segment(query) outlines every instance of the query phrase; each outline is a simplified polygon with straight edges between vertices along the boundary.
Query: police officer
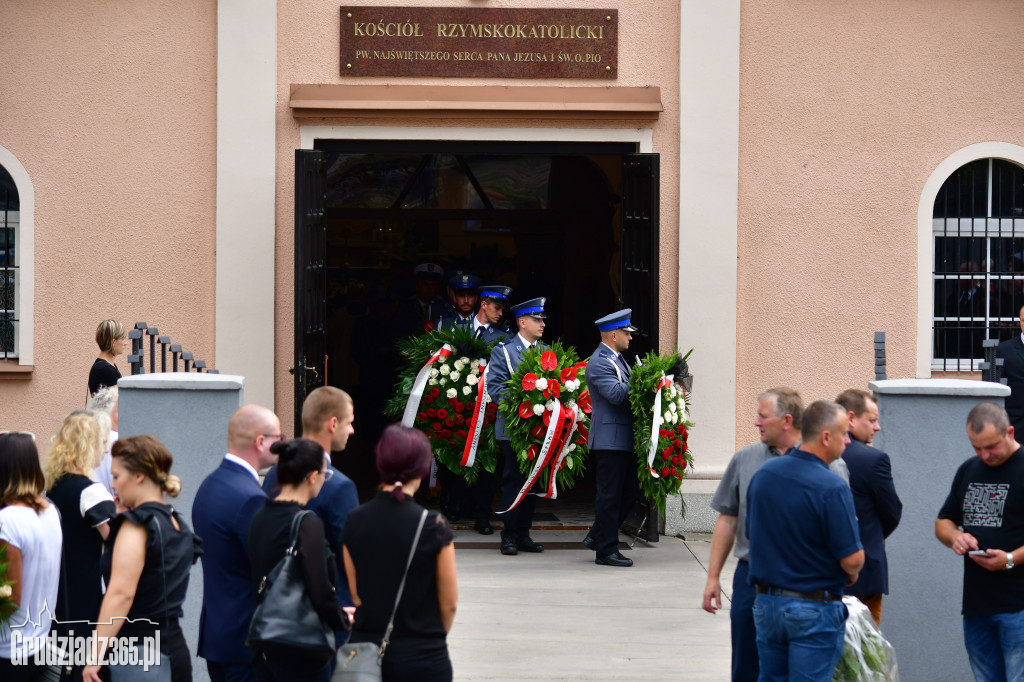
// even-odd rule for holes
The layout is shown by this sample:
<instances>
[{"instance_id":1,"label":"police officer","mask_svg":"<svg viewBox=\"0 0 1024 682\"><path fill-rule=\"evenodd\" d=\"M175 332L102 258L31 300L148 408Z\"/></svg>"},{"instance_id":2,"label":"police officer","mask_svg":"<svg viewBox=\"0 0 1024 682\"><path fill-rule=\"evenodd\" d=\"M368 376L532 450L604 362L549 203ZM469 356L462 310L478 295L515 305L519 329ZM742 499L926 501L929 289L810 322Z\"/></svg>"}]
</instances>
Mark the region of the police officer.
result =
<instances>
[{"instance_id":1,"label":"police officer","mask_svg":"<svg viewBox=\"0 0 1024 682\"><path fill-rule=\"evenodd\" d=\"M472 325L475 337L482 339L488 344L510 338L512 335L505 326L499 324L512 291L511 287L496 285L480 286L479 295L479 308L472 320Z\"/></svg>"},{"instance_id":2,"label":"police officer","mask_svg":"<svg viewBox=\"0 0 1024 682\"><path fill-rule=\"evenodd\" d=\"M633 429L634 420L629 403L629 365L621 355L628 348L634 328L630 321L631 309L624 309L595 321L602 341L588 361L586 372L586 380L592 403L592 411L588 445L596 463L596 484L595 521L583 544L596 552L595 564L622 567L632 566L633 562L618 551L618 529L639 497Z\"/></svg>"},{"instance_id":3,"label":"police officer","mask_svg":"<svg viewBox=\"0 0 1024 682\"><path fill-rule=\"evenodd\" d=\"M544 331L546 314L544 308L546 298L540 297L523 302L509 308L516 318L517 334L511 338L496 345L492 351L488 366L486 384L489 395L494 402L500 404L505 390L505 384L518 367L525 352L535 345L542 349L547 347L540 341ZM516 555L520 551L534 553L543 552L543 546L530 539L530 532L536 500L534 495L526 495L517 507L503 515L504 525L500 550L503 555ZM502 449L504 470L502 476L502 505L506 510L511 506L526 480L526 475L521 472L517 458L511 446L510 437L505 428L504 419L499 409L495 424L495 433Z\"/></svg>"},{"instance_id":4,"label":"police officer","mask_svg":"<svg viewBox=\"0 0 1024 682\"><path fill-rule=\"evenodd\" d=\"M434 320L434 329L442 329L456 325L471 325L474 310L479 296L480 277L461 271L456 271L455 275L449 278L448 285L449 301L445 304L440 313Z\"/></svg>"},{"instance_id":5,"label":"police officer","mask_svg":"<svg viewBox=\"0 0 1024 682\"><path fill-rule=\"evenodd\" d=\"M512 291L511 287L496 285L480 286L479 295L480 299L478 313L472 317L472 325L475 337L489 344L507 339L511 336L506 327L499 324L506 304ZM474 527L477 532L484 535L494 534L489 520L492 512L493 498L497 486L498 474L481 469L475 483L468 489L467 504L474 518Z\"/></svg>"}]
</instances>

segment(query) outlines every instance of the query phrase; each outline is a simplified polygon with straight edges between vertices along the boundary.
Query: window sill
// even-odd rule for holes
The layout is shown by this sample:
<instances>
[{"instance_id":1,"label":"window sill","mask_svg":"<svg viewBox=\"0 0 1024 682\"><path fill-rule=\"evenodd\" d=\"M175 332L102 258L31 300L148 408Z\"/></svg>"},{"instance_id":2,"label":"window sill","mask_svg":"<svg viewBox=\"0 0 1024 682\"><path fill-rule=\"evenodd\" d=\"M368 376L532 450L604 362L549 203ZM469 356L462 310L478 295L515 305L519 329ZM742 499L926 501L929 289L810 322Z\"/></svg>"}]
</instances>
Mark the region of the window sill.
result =
<instances>
[{"instance_id":1,"label":"window sill","mask_svg":"<svg viewBox=\"0 0 1024 682\"><path fill-rule=\"evenodd\" d=\"M30 379L34 371L34 365L19 365L16 360L0 360L0 381L5 380L26 380Z\"/></svg>"}]
</instances>

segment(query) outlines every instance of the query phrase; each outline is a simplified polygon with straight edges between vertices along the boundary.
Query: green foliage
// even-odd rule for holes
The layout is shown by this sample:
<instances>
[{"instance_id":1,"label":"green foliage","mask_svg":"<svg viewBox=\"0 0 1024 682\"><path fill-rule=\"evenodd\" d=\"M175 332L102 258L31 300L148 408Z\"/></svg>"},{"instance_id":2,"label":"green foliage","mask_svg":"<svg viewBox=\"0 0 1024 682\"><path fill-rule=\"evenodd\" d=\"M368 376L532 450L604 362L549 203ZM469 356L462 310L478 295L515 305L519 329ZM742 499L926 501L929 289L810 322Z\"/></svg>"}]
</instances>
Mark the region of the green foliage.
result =
<instances>
[{"instance_id":1,"label":"green foliage","mask_svg":"<svg viewBox=\"0 0 1024 682\"><path fill-rule=\"evenodd\" d=\"M556 398L549 393L546 397L540 389L524 387L524 378L531 374L534 380L541 379L557 383L559 392L558 400L565 406L588 404L589 398L586 387L585 372L586 361L581 362L575 350L556 341L544 349L532 348L524 353L519 366L506 385L506 390L499 409L505 420L505 425L522 471L528 475L533 468L548 427L542 415L538 416L531 411L525 417L520 415L520 407L524 405L544 404ZM568 490L583 476L588 452L586 445L589 426L589 408L586 408L583 421L577 422L577 431L573 434L569 452L555 475L557 490ZM542 470L538 479L546 491L550 478L550 463ZM541 364L547 350L555 355L554 367L546 370ZM569 390L564 385L567 378L571 381L579 380L580 386Z\"/></svg>"},{"instance_id":2,"label":"green foliage","mask_svg":"<svg viewBox=\"0 0 1024 682\"><path fill-rule=\"evenodd\" d=\"M399 341L396 347L406 360L399 372L394 395L385 403L385 414L397 421L402 419L417 375L430 358L446 343L452 347L452 354L433 363L436 369L446 365L450 371L465 358L469 361L463 371L458 371L459 381L449 381L450 374L439 375L428 383L418 408L415 427L421 429L430 439L433 451L439 462L470 484L474 483L481 469L494 473L500 448L495 438L493 424L498 406L491 404L483 411L484 423L479 439L475 462L472 467L461 466L461 462L477 394L476 384L471 386L468 396L462 390L471 374L478 374L477 360L488 361L492 345L475 338L469 325L437 330L428 334L417 334ZM456 390L456 397L448 398L446 394L449 389Z\"/></svg>"},{"instance_id":3,"label":"green foliage","mask_svg":"<svg viewBox=\"0 0 1024 682\"><path fill-rule=\"evenodd\" d=\"M8 597L0 596L0 633L2 633L7 629L11 617L17 609L17 607L12 597ZM13 581L9 579L9 561L7 554L8 543L4 542L0 547L0 589L13 585Z\"/></svg>"},{"instance_id":4,"label":"green foliage","mask_svg":"<svg viewBox=\"0 0 1024 682\"><path fill-rule=\"evenodd\" d=\"M682 481L692 469L693 458L687 446L688 430L694 426L688 419L690 398L679 383L661 388L662 400L662 413L671 412L671 403L676 402L676 415L682 412L681 402L686 405L686 418L682 418L676 423L663 423L659 431L653 466L649 466L648 460L656 390L663 377L674 373L682 362L689 358L692 350L682 358L677 350L662 357L651 351L642 358L642 364L631 369L629 398L631 410L634 417L634 447L637 454L637 474L641 493L649 499L656 500L663 514L667 496L678 494ZM658 473L658 478L651 474L651 467Z\"/></svg>"}]
</instances>

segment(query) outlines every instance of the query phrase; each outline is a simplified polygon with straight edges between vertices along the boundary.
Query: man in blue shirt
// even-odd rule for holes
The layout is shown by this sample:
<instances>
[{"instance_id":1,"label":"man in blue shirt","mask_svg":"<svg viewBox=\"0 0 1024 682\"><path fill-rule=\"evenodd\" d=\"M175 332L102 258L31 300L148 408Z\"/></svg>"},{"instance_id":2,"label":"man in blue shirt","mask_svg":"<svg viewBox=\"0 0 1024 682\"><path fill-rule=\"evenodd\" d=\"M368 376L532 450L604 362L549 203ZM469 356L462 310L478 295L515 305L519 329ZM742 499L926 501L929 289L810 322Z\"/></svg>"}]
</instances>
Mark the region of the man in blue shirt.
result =
<instances>
[{"instance_id":1,"label":"man in blue shirt","mask_svg":"<svg viewBox=\"0 0 1024 682\"><path fill-rule=\"evenodd\" d=\"M750 581L757 591L753 609L760 666L760 680L783 681L794 679L829 681L842 652L847 612L841 600L845 586L854 584L864 563L852 493L844 481L827 468L841 456L849 441L847 413L839 404L828 401L815 401L805 410L802 420L803 444L787 456L765 462L754 476L748 489L746 528L750 546Z\"/></svg>"}]
</instances>

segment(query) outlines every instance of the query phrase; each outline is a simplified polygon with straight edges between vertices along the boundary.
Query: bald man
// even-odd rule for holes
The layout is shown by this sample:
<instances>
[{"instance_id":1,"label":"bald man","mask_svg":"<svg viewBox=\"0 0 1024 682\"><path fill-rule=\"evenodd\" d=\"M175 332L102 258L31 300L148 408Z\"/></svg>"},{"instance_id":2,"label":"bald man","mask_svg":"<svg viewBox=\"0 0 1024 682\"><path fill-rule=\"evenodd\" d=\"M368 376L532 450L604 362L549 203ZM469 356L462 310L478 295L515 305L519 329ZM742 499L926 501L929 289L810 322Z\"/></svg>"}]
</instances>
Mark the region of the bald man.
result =
<instances>
[{"instance_id":1,"label":"bald man","mask_svg":"<svg viewBox=\"0 0 1024 682\"><path fill-rule=\"evenodd\" d=\"M284 439L278 417L269 409L251 404L242 407L233 415L228 424L228 451L217 469L207 476L196 493L192 515L194 531L204 540L202 561L204 589L199 632L198 655L206 659L210 677L213 682L256 682L257 678L250 664L252 653L244 644L254 608L251 592L251 579L247 548L247 532L252 517L265 503L266 495L260 486L258 472L274 463L277 457L269 451L272 443Z\"/></svg>"}]
</instances>

